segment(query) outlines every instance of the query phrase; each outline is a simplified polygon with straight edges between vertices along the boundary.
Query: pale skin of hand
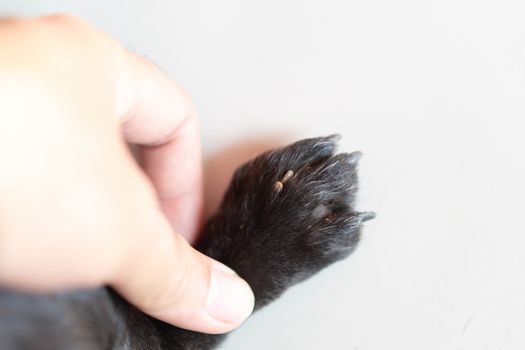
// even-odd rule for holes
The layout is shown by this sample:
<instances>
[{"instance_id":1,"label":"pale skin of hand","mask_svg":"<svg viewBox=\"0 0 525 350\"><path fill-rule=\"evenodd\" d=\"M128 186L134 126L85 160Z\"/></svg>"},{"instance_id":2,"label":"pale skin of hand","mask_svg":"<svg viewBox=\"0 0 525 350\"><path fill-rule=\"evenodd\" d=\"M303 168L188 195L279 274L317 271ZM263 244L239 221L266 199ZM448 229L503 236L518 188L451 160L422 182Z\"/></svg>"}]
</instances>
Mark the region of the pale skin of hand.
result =
<instances>
[{"instance_id":1,"label":"pale skin of hand","mask_svg":"<svg viewBox=\"0 0 525 350\"><path fill-rule=\"evenodd\" d=\"M238 327L253 310L253 294L248 285L225 266L193 249L186 241L193 242L199 229L202 206L202 179L199 128L195 109L189 97L154 65L126 51L108 36L77 18L61 15L27 20L9 19L0 21L0 231L0 287L26 291L43 292L110 285L130 302L152 316L180 327L208 333L226 332ZM128 151L127 143L138 144L142 157L142 169Z\"/></svg>"}]
</instances>

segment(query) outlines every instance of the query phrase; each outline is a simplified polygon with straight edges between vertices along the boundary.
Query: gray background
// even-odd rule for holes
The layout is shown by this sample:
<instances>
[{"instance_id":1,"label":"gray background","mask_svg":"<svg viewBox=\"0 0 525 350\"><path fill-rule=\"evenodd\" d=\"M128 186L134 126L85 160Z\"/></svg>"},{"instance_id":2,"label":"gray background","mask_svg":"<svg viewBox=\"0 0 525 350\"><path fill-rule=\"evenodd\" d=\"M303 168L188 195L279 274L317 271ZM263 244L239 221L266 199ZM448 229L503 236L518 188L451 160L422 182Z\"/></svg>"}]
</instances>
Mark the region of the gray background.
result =
<instances>
[{"instance_id":1,"label":"gray background","mask_svg":"<svg viewBox=\"0 0 525 350\"><path fill-rule=\"evenodd\" d=\"M375 210L379 217L367 225L362 245L350 259L335 265L309 281L290 290L282 299L253 317L224 344L223 349L506 349L525 349L525 187L524 142L525 129L525 1L412 0L324 1L31 1L2 0L3 14L41 14L59 11L74 13L96 24L136 52L151 58L193 95L202 119L207 176L208 210L213 210L234 166L263 149L302 137L338 132L343 134L342 150L361 149L365 154L361 166L362 188L359 208Z\"/></svg>"}]
</instances>

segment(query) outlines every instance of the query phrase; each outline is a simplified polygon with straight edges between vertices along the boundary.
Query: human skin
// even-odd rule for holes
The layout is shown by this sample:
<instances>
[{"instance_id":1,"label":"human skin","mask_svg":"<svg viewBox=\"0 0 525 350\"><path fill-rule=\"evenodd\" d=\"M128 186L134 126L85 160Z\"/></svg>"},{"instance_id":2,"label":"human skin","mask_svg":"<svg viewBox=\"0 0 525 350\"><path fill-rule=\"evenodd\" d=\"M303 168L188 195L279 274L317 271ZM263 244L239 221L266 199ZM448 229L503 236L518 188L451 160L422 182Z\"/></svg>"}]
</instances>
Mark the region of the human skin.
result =
<instances>
[{"instance_id":1,"label":"human skin","mask_svg":"<svg viewBox=\"0 0 525 350\"><path fill-rule=\"evenodd\" d=\"M0 21L0 229L0 285L9 288L39 292L110 285L130 302L148 314L179 327L209 333L227 332L240 325L253 310L253 294L248 285L226 266L194 250L188 242L194 242L200 228L202 208L202 176L199 131L196 111L188 95L152 64L126 51L108 36L75 17L59 15L32 19L8 19ZM129 152L128 143L138 145L141 161L140 167Z\"/></svg>"}]
</instances>

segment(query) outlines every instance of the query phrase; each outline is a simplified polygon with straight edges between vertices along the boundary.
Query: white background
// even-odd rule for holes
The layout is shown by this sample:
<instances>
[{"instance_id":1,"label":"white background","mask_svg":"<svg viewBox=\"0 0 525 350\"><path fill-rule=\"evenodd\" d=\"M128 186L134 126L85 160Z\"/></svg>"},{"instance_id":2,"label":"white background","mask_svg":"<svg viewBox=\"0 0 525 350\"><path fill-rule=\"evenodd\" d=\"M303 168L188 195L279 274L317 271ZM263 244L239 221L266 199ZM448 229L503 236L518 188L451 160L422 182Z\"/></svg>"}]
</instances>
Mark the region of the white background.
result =
<instances>
[{"instance_id":1,"label":"white background","mask_svg":"<svg viewBox=\"0 0 525 350\"><path fill-rule=\"evenodd\" d=\"M39 14L62 11L78 14L114 36L131 49L152 59L192 94L202 117L209 207L212 211L234 167L263 149L301 138L338 132L344 136L340 148L347 151L362 149L360 209L377 211L378 217L367 224L362 244L351 258L335 265L286 293L282 299L254 316L224 344L223 349L405 349L412 350L453 349L525 349L525 161L525 1L436 0L304 1L269 0L263 1L34 1L2 0L0 8L4 14Z\"/></svg>"}]
</instances>

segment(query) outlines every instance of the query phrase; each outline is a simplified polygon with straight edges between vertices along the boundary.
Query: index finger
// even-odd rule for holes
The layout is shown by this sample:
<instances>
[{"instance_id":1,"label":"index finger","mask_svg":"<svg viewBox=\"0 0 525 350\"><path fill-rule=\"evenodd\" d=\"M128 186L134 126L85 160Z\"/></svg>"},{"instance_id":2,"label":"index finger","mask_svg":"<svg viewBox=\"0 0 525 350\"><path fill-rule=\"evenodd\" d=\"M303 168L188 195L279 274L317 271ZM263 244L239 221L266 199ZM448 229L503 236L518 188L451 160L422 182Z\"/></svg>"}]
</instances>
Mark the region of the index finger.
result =
<instances>
[{"instance_id":1,"label":"index finger","mask_svg":"<svg viewBox=\"0 0 525 350\"><path fill-rule=\"evenodd\" d=\"M184 236L190 243L194 242L200 226L203 206L202 162L199 127L196 110L189 96L151 62L127 52L124 56L125 68L119 80L119 90L118 113L121 118L122 132L126 141L140 146L139 151L143 168L151 180L157 192L161 206L176 232Z\"/></svg>"}]
</instances>

